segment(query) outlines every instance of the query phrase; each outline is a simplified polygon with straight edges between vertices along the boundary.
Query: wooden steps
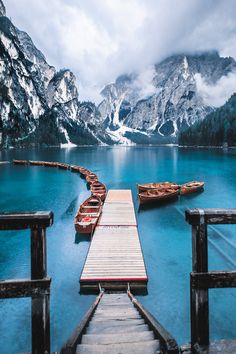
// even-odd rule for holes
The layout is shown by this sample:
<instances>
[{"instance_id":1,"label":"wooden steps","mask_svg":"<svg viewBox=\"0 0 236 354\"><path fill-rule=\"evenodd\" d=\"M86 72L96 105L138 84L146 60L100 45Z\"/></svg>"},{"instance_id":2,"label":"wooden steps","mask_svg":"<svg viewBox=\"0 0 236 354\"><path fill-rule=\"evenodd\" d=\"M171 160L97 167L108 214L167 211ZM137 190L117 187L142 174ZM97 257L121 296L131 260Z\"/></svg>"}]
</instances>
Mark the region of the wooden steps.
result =
<instances>
[{"instance_id":1,"label":"wooden steps","mask_svg":"<svg viewBox=\"0 0 236 354\"><path fill-rule=\"evenodd\" d=\"M143 257L137 227L137 225L131 191L129 190L109 190L103 208L102 214L94 233L85 263L80 279L81 291L89 291L93 290L97 291L99 282L104 289L127 289L127 283L129 283L132 289L142 289L146 290L147 280L148 280Z\"/></svg>"},{"instance_id":2,"label":"wooden steps","mask_svg":"<svg viewBox=\"0 0 236 354\"><path fill-rule=\"evenodd\" d=\"M85 333L82 337L81 343L77 345L76 354L123 354L127 353L131 354L136 353L141 354L156 354L160 353L160 343L155 337L153 331L151 331L131 301L126 293L121 294L104 294L101 299L93 316L89 323Z\"/></svg>"}]
</instances>

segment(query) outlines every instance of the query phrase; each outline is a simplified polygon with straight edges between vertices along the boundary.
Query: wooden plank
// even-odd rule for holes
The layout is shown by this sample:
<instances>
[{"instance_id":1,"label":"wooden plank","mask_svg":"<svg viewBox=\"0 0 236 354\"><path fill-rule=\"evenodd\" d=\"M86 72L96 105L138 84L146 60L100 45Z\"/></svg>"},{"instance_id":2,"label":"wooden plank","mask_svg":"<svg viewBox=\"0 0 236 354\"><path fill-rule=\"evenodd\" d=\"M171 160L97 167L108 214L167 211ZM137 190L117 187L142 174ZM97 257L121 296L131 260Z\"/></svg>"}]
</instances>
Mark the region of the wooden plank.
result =
<instances>
[{"instance_id":1,"label":"wooden plank","mask_svg":"<svg viewBox=\"0 0 236 354\"><path fill-rule=\"evenodd\" d=\"M117 202L126 203L128 202L132 204L133 202L132 198L132 194L131 190L109 190L106 197L106 203L112 203Z\"/></svg>"},{"instance_id":2,"label":"wooden plank","mask_svg":"<svg viewBox=\"0 0 236 354\"><path fill-rule=\"evenodd\" d=\"M0 213L0 230L12 230L25 229L30 228L35 226L45 228L52 225L53 223L53 213L50 211L38 211L34 212L30 212L4 213Z\"/></svg>"},{"instance_id":3,"label":"wooden plank","mask_svg":"<svg viewBox=\"0 0 236 354\"><path fill-rule=\"evenodd\" d=\"M236 222L236 210L235 208L227 209L215 209L211 208L213 209L203 209L204 213L204 221L208 224L235 224ZM186 220L187 222L192 225L198 225L200 221L200 218L199 209L189 209L185 211Z\"/></svg>"},{"instance_id":4,"label":"wooden plank","mask_svg":"<svg viewBox=\"0 0 236 354\"><path fill-rule=\"evenodd\" d=\"M10 298L27 297L39 295L50 294L50 287L51 279L49 278L44 278L46 279L37 280L21 279L0 281L0 298Z\"/></svg>"},{"instance_id":5,"label":"wooden plank","mask_svg":"<svg viewBox=\"0 0 236 354\"><path fill-rule=\"evenodd\" d=\"M227 288L236 287L236 271L211 271L213 272L203 273L191 273L191 284L192 288L200 289L217 288Z\"/></svg>"},{"instance_id":6,"label":"wooden plank","mask_svg":"<svg viewBox=\"0 0 236 354\"><path fill-rule=\"evenodd\" d=\"M102 226L96 228L91 244L84 268L81 277L81 281L96 279L96 280L119 279L147 279L145 267L137 231L136 227L111 228L101 227ZM116 248L115 253L110 247L110 242L114 244L114 240L115 238L118 246L121 242L124 245L129 236L134 237L136 242L133 250L131 242L129 250L124 247ZM106 238L106 243L104 243L104 235L110 235L110 238ZM103 245L103 249L101 249L101 245ZM98 253L98 245L100 249Z\"/></svg>"},{"instance_id":7,"label":"wooden plank","mask_svg":"<svg viewBox=\"0 0 236 354\"><path fill-rule=\"evenodd\" d=\"M134 208L132 204L126 204L128 203L123 204L115 202L111 203L106 203L105 201L103 208L102 214L97 226L137 226L137 223Z\"/></svg>"}]
</instances>

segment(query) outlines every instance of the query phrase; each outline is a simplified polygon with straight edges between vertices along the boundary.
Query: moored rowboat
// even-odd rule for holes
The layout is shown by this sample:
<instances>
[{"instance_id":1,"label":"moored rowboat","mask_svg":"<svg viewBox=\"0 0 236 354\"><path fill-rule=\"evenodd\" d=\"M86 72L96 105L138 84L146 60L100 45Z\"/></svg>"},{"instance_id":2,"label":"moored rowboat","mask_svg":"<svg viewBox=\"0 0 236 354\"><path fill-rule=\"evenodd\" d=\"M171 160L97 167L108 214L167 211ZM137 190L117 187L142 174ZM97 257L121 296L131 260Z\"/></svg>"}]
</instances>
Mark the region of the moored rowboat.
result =
<instances>
[{"instance_id":1,"label":"moored rowboat","mask_svg":"<svg viewBox=\"0 0 236 354\"><path fill-rule=\"evenodd\" d=\"M75 230L80 233L85 234L92 234L100 216L102 211L102 203L101 199L97 196L91 196L82 203L75 218Z\"/></svg>"},{"instance_id":2,"label":"moored rowboat","mask_svg":"<svg viewBox=\"0 0 236 354\"><path fill-rule=\"evenodd\" d=\"M83 167L80 167L79 171L81 175L82 178L85 178L87 174L90 174L91 172L91 171Z\"/></svg>"},{"instance_id":3,"label":"moored rowboat","mask_svg":"<svg viewBox=\"0 0 236 354\"><path fill-rule=\"evenodd\" d=\"M29 161L25 160L13 160L13 163L16 164L25 165L29 164Z\"/></svg>"},{"instance_id":4,"label":"moored rowboat","mask_svg":"<svg viewBox=\"0 0 236 354\"><path fill-rule=\"evenodd\" d=\"M92 196L93 195L99 196L100 197L102 201L104 201L106 196L106 186L102 183L100 181L97 181L93 182L90 186Z\"/></svg>"},{"instance_id":5,"label":"moored rowboat","mask_svg":"<svg viewBox=\"0 0 236 354\"><path fill-rule=\"evenodd\" d=\"M98 176L96 174L92 173L88 174L87 174L85 178L86 178L87 183L90 184L98 180Z\"/></svg>"},{"instance_id":6,"label":"moored rowboat","mask_svg":"<svg viewBox=\"0 0 236 354\"><path fill-rule=\"evenodd\" d=\"M46 167L57 167L57 162L45 161L44 160L43 165Z\"/></svg>"},{"instance_id":7,"label":"moored rowboat","mask_svg":"<svg viewBox=\"0 0 236 354\"><path fill-rule=\"evenodd\" d=\"M39 166L43 166L44 165L44 161L36 161L30 160L29 163L31 165Z\"/></svg>"},{"instance_id":8,"label":"moored rowboat","mask_svg":"<svg viewBox=\"0 0 236 354\"><path fill-rule=\"evenodd\" d=\"M57 167L60 169L69 169L70 167L70 165L68 164L57 162Z\"/></svg>"},{"instance_id":9,"label":"moored rowboat","mask_svg":"<svg viewBox=\"0 0 236 354\"><path fill-rule=\"evenodd\" d=\"M158 183L154 183L138 184L138 191L140 192L149 190L153 190L157 189L166 188L176 189L176 190L180 188L180 186L175 183L171 182L160 182Z\"/></svg>"},{"instance_id":10,"label":"moored rowboat","mask_svg":"<svg viewBox=\"0 0 236 354\"><path fill-rule=\"evenodd\" d=\"M204 186L204 182L194 181L187 183L180 186L180 195L183 195L193 193L198 191L203 190Z\"/></svg>"},{"instance_id":11,"label":"moored rowboat","mask_svg":"<svg viewBox=\"0 0 236 354\"><path fill-rule=\"evenodd\" d=\"M161 188L163 189L150 190L141 192L137 195L139 195L140 204L148 203L159 202L167 200L172 199L178 196L179 192L179 190L178 189L166 188L167 189Z\"/></svg>"},{"instance_id":12,"label":"moored rowboat","mask_svg":"<svg viewBox=\"0 0 236 354\"><path fill-rule=\"evenodd\" d=\"M70 167L72 172L80 172L80 169L81 167L77 165L71 165Z\"/></svg>"}]
</instances>

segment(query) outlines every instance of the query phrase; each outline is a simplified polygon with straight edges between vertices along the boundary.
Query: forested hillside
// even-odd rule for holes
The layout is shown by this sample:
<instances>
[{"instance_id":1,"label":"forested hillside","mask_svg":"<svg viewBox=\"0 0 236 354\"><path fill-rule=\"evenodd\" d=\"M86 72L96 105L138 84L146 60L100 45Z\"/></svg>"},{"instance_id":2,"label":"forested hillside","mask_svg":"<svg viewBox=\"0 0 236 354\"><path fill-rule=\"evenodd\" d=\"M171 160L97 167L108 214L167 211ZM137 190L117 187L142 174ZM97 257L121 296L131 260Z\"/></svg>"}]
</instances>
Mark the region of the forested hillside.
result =
<instances>
[{"instance_id":1,"label":"forested hillside","mask_svg":"<svg viewBox=\"0 0 236 354\"><path fill-rule=\"evenodd\" d=\"M216 146L220 146L226 143L230 146L236 146L236 93L231 96L231 97L224 105L213 112L207 115L203 121L196 123L180 134L179 139L179 145L185 145Z\"/></svg>"}]
</instances>

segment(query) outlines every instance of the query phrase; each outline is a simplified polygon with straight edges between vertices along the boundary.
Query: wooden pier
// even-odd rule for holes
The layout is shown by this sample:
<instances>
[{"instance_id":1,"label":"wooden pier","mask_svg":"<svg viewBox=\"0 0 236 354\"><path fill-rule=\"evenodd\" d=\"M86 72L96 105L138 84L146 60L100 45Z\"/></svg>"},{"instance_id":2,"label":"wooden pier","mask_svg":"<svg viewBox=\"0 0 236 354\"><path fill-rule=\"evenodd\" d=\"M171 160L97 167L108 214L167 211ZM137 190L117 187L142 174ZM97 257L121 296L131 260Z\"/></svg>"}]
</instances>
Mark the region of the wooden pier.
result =
<instances>
[{"instance_id":1,"label":"wooden pier","mask_svg":"<svg viewBox=\"0 0 236 354\"><path fill-rule=\"evenodd\" d=\"M141 247L138 232L137 225L131 191L129 190L109 190L103 208L102 214L94 233L84 267L80 279L81 291L99 290L99 286L106 289L127 289L128 285L133 289L146 290L147 283L148 279L146 271Z\"/></svg>"}]
</instances>

